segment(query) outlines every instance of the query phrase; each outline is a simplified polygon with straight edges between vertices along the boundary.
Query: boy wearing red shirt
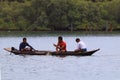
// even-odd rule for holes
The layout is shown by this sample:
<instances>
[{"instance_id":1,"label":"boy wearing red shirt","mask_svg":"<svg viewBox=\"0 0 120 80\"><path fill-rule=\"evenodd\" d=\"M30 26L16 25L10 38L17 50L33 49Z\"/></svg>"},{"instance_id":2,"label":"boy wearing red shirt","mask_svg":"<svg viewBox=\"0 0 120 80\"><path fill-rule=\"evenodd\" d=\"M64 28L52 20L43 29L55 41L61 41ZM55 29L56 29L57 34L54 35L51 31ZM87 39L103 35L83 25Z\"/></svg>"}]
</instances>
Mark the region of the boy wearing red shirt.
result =
<instances>
[{"instance_id":1,"label":"boy wearing red shirt","mask_svg":"<svg viewBox=\"0 0 120 80\"><path fill-rule=\"evenodd\" d=\"M58 42L56 46L56 44L52 44L56 47L56 51L57 53L60 52L66 52L67 51L66 48L66 42L64 42L62 36L59 36L58 38Z\"/></svg>"}]
</instances>

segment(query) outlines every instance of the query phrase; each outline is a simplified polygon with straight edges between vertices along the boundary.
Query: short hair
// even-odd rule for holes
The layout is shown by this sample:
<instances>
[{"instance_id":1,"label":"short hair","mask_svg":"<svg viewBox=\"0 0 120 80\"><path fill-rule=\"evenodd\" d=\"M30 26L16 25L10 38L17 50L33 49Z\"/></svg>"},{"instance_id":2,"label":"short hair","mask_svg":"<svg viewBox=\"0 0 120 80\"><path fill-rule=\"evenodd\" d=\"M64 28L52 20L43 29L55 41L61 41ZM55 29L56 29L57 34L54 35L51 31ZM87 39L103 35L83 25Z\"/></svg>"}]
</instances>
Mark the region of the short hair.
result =
<instances>
[{"instance_id":1,"label":"short hair","mask_svg":"<svg viewBox=\"0 0 120 80\"><path fill-rule=\"evenodd\" d=\"M23 40L27 40L28 39L24 37Z\"/></svg>"},{"instance_id":2,"label":"short hair","mask_svg":"<svg viewBox=\"0 0 120 80\"><path fill-rule=\"evenodd\" d=\"M80 41L80 39L78 38L76 38L76 41Z\"/></svg>"},{"instance_id":3,"label":"short hair","mask_svg":"<svg viewBox=\"0 0 120 80\"><path fill-rule=\"evenodd\" d=\"M58 38L59 40L63 40L62 36L59 36Z\"/></svg>"}]
</instances>

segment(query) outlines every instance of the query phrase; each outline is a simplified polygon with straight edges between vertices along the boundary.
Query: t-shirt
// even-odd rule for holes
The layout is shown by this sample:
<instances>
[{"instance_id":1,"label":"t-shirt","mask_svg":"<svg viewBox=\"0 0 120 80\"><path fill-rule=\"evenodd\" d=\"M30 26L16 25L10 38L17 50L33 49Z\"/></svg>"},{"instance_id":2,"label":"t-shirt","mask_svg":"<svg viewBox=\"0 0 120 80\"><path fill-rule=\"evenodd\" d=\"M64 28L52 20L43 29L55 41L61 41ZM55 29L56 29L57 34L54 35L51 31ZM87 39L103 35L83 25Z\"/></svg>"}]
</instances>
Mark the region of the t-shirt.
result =
<instances>
[{"instance_id":1,"label":"t-shirt","mask_svg":"<svg viewBox=\"0 0 120 80\"><path fill-rule=\"evenodd\" d=\"M20 43L19 50L23 49L27 46L28 46L32 49L34 48L27 43L22 43L24 42Z\"/></svg>"},{"instance_id":2,"label":"t-shirt","mask_svg":"<svg viewBox=\"0 0 120 80\"><path fill-rule=\"evenodd\" d=\"M86 49L87 48L85 43L82 41L80 41L77 46L77 49Z\"/></svg>"},{"instance_id":3,"label":"t-shirt","mask_svg":"<svg viewBox=\"0 0 120 80\"><path fill-rule=\"evenodd\" d=\"M66 52L66 42L62 41L63 42L59 42L58 45L59 46L61 47L64 46L62 50L65 50Z\"/></svg>"}]
</instances>

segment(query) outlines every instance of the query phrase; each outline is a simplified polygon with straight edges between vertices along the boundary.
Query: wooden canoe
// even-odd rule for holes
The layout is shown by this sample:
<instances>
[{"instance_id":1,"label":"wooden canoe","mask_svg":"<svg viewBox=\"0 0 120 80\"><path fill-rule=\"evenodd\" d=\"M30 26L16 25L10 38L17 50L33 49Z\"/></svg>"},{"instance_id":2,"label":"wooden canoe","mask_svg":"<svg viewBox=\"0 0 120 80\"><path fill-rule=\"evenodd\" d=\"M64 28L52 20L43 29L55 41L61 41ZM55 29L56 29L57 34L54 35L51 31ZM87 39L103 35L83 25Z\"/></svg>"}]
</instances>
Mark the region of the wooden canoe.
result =
<instances>
[{"instance_id":1,"label":"wooden canoe","mask_svg":"<svg viewBox=\"0 0 120 80\"><path fill-rule=\"evenodd\" d=\"M100 50L100 49L93 50L85 52L82 52L76 53L73 51L69 51L62 53L57 53L54 51L38 51L40 50L32 51L20 51L16 49L12 50L12 48L4 48L4 50L5 50L16 55L46 55L59 56L90 56L96 52Z\"/></svg>"}]
</instances>

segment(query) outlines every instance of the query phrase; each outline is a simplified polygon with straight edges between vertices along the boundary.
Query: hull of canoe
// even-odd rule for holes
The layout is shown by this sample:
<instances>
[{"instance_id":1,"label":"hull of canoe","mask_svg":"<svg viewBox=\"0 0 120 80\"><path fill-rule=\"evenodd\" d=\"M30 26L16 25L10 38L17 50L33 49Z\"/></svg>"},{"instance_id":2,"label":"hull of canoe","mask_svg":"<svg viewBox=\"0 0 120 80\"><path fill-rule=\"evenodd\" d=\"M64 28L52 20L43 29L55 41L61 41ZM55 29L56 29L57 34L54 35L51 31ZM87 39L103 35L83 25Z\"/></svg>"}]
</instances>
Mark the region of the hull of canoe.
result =
<instances>
[{"instance_id":1,"label":"hull of canoe","mask_svg":"<svg viewBox=\"0 0 120 80\"><path fill-rule=\"evenodd\" d=\"M24 51L14 50L8 49L10 50L6 49L4 49L16 55L46 55L59 56L90 56L99 50L101 49L91 50L93 51L82 52L76 53L73 51L68 51L63 53L59 53L48 51Z\"/></svg>"}]
</instances>

